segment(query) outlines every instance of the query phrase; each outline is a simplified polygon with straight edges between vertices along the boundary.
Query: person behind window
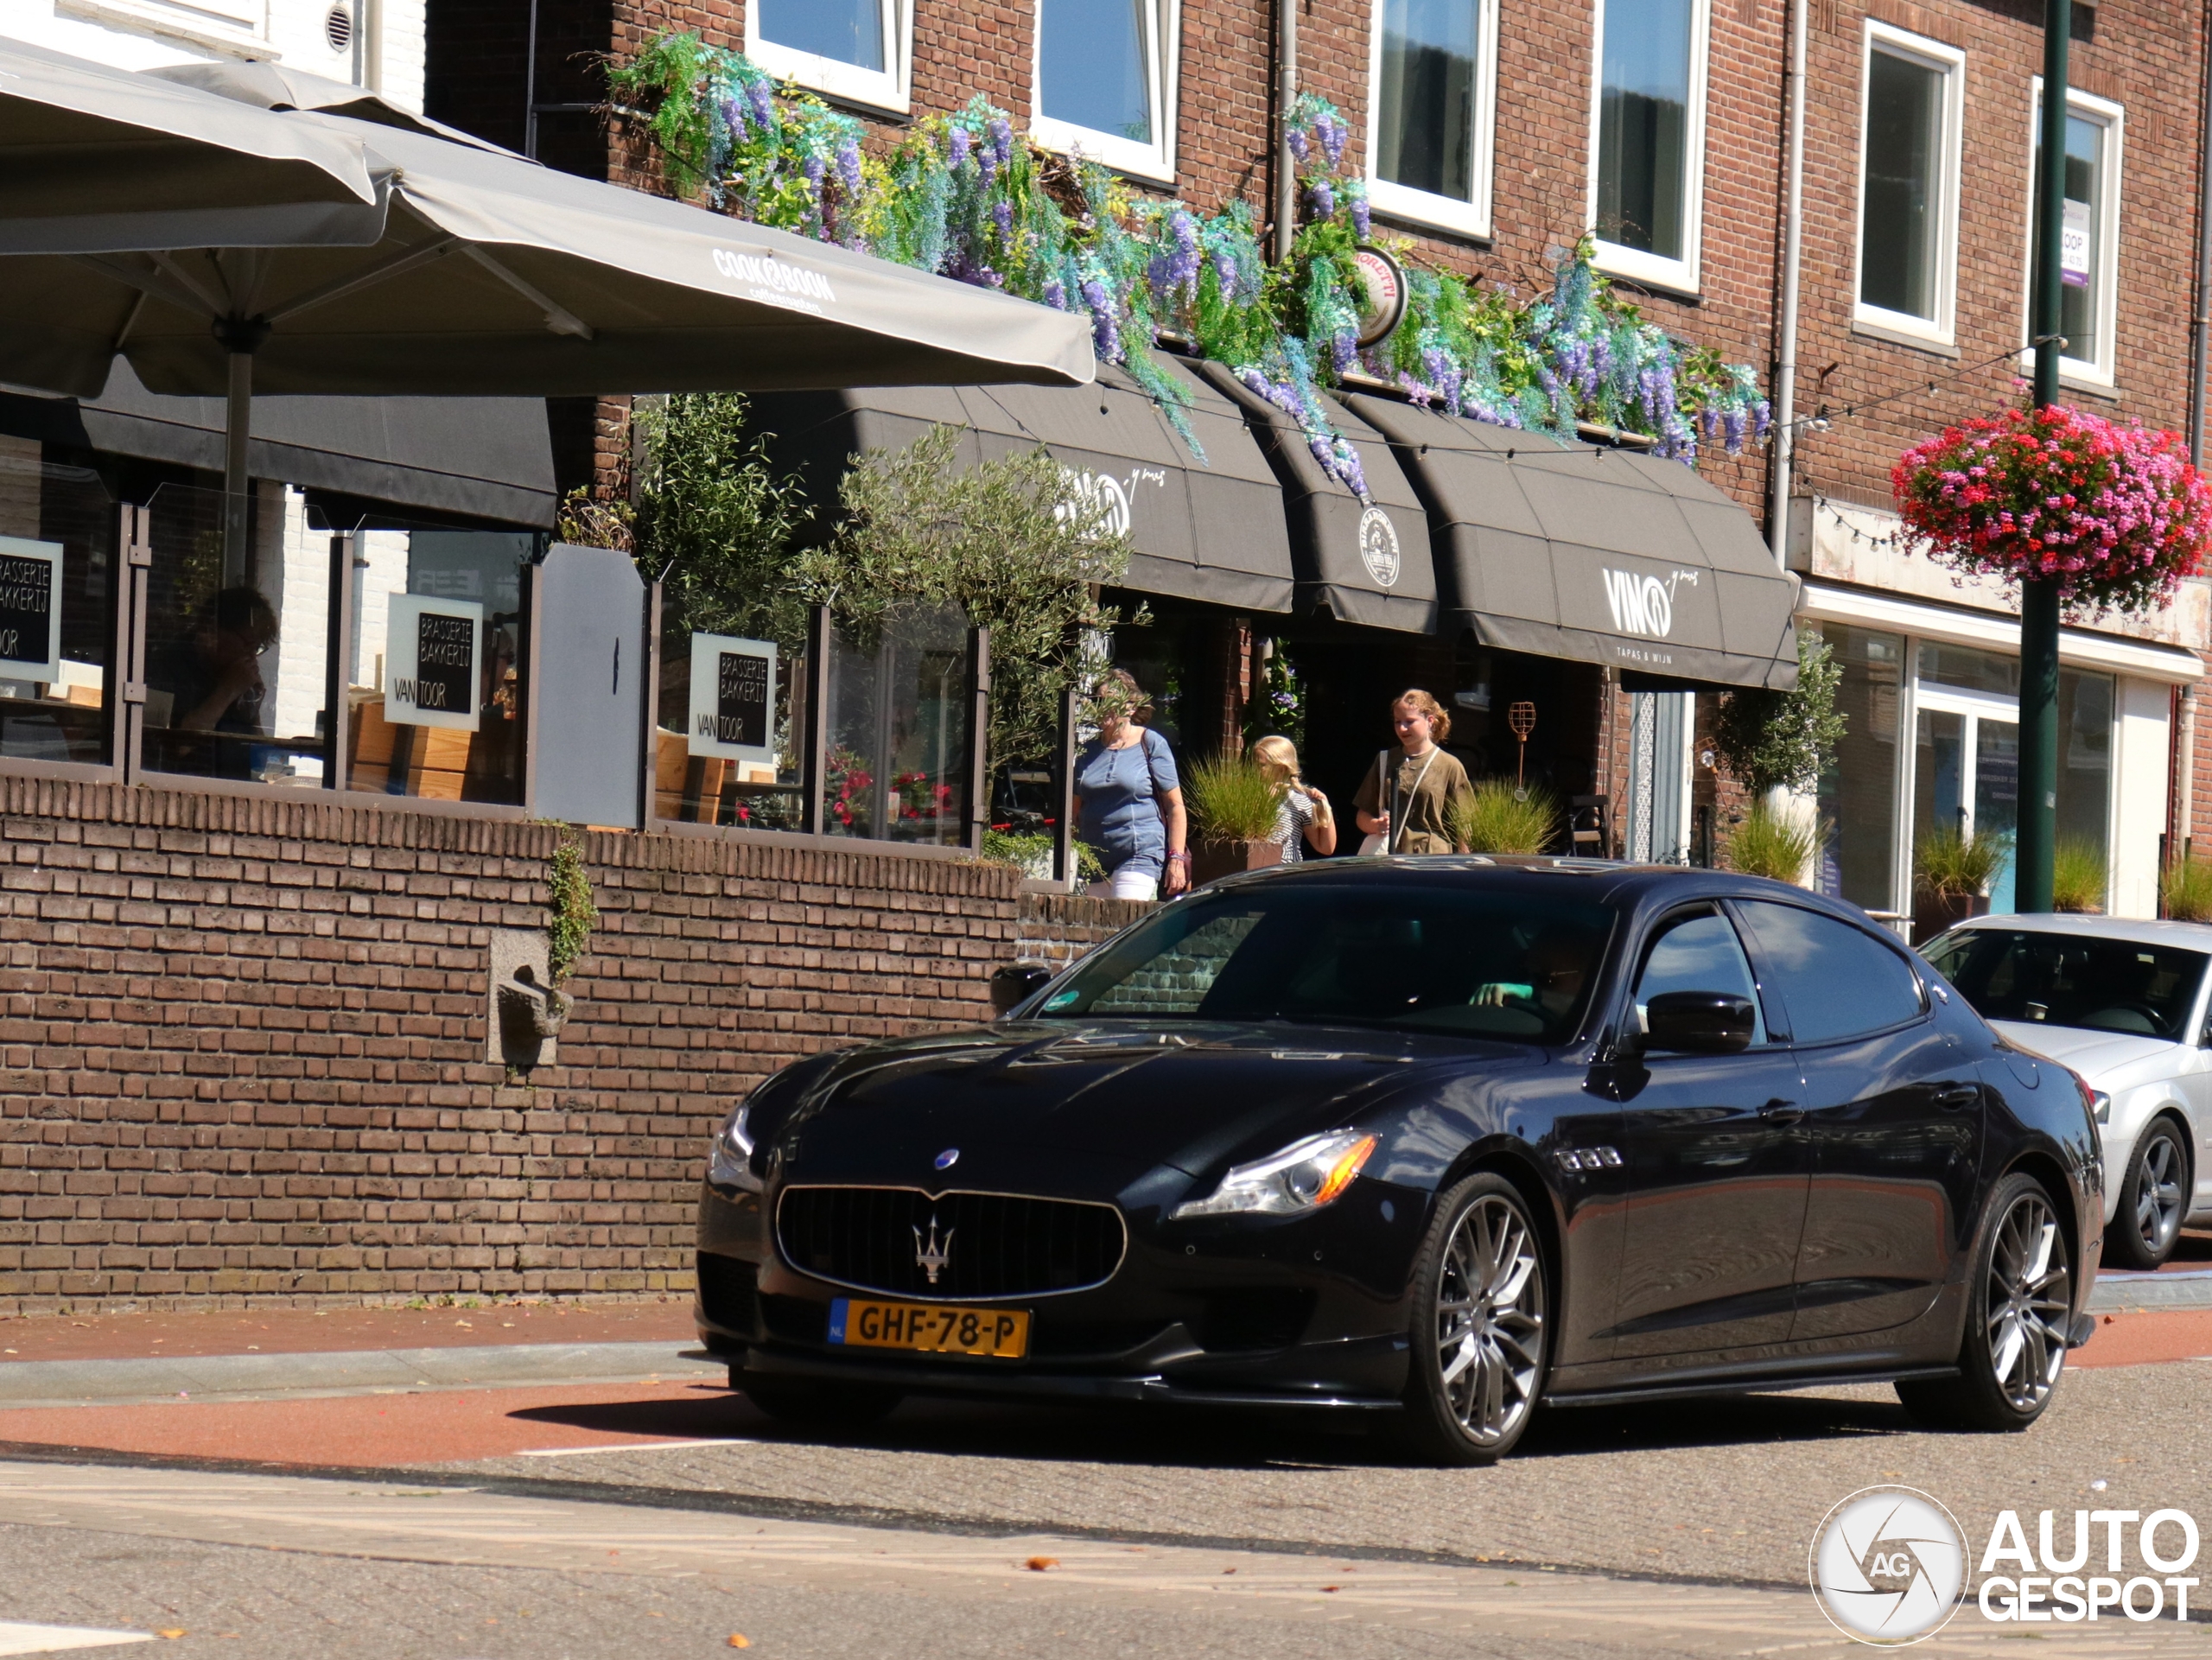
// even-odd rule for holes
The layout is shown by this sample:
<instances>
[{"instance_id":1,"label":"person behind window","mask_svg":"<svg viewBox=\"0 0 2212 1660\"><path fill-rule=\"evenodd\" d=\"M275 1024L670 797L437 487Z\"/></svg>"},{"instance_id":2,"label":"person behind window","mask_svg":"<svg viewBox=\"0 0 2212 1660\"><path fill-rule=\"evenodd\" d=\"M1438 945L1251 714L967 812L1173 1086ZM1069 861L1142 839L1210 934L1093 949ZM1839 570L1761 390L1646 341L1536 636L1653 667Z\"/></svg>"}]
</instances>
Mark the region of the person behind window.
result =
<instances>
[{"instance_id":1,"label":"person behind window","mask_svg":"<svg viewBox=\"0 0 2212 1660\"><path fill-rule=\"evenodd\" d=\"M1093 690L1099 732L1076 759L1075 810L1082 839L1096 851L1108 874L1087 890L1092 897L1153 900L1163 886L1171 897L1189 887L1186 817L1174 759L1168 741L1145 724L1152 712L1135 679L1126 671L1114 670L1102 677Z\"/></svg>"},{"instance_id":2,"label":"person behind window","mask_svg":"<svg viewBox=\"0 0 2212 1660\"><path fill-rule=\"evenodd\" d=\"M202 605L188 627L159 652L147 677L152 688L170 694L167 724L172 735L164 744L165 768L230 778L249 776L253 758L247 744L178 736L191 733L259 734L265 730L263 718L266 693L258 658L277 640L279 627L275 610L256 588L242 586L221 589Z\"/></svg>"},{"instance_id":3,"label":"person behind window","mask_svg":"<svg viewBox=\"0 0 2212 1660\"><path fill-rule=\"evenodd\" d=\"M1300 778L1300 760L1294 745L1286 736L1272 735L1259 739L1251 751L1255 763L1277 793L1276 821L1269 838L1283 846L1282 863L1298 862L1304 857L1304 848L1309 845L1316 855L1327 855L1335 850L1337 840L1335 822L1327 798Z\"/></svg>"},{"instance_id":4,"label":"person behind window","mask_svg":"<svg viewBox=\"0 0 2212 1660\"><path fill-rule=\"evenodd\" d=\"M1367 772L1355 798L1357 826L1367 835L1361 852L1418 854L1465 851L1450 828L1454 805L1473 791L1461 763L1438 747L1449 736L1450 716L1427 691L1416 689L1405 691L1392 705L1393 723L1401 747L1394 770L1389 752L1384 751Z\"/></svg>"}]
</instances>

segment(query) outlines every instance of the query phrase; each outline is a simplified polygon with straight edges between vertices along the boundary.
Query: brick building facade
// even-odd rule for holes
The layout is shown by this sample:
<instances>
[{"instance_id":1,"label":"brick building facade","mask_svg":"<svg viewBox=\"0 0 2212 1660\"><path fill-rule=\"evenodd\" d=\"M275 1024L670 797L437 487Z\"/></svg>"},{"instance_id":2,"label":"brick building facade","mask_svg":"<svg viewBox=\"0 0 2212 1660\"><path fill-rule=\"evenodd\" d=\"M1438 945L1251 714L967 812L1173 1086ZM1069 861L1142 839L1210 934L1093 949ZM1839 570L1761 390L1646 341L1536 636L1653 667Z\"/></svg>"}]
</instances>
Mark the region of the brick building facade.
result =
<instances>
[{"instance_id":1,"label":"brick building facade","mask_svg":"<svg viewBox=\"0 0 2212 1660\"><path fill-rule=\"evenodd\" d=\"M1955 584L1947 573L1895 549L1888 472L1903 448L1946 422L2013 400L2024 324L2031 114L2042 47L2038 10L2012 0L1811 0L1791 565L1809 579L1804 613L1846 657L1861 735L1890 746L1851 765L1877 770L1893 820L1882 843L1834 852L1823 882L1879 912L1910 913L1913 838L1941 821L2001 831L2010 807L2005 723L1944 707L1943 673L2008 684L2010 596ZM2068 393L2092 409L2185 428L2204 68L2203 20L2183 8L2082 8L2074 45L2075 110L2104 147L2094 166L2095 359L2068 376ZM1769 378L1777 359L1789 13L1784 0L1684 0L1688 245L1672 262L1601 245L1600 264L1654 321ZM1414 258L1527 294L1544 284L1560 246L1605 224L1596 148L1611 84L1645 72L1607 65L1603 0L1543 10L1467 0L1479 179L1472 217L1454 227L1378 185L1377 225L1413 242ZM2145 625L2094 623L2068 644L2096 758L2075 782L2072 820L2101 839L2113 907L2151 909L2165 838L2145 839L2145 812L2186 837L2212 800L2157 754L2183 747L2212 769L2212 735L2185 706L2212 619L2202 583ZM1209 209L1234 195L1267 220L1275 199L1278 7L1147 2L1166 43L1160 107L1173 112L1172 144L1135 181ZM659 189L658 165L633 118L603 108L600 63L677 29L743 51L789 28L735 0L540 0L539 147L550 162ZM1634 846L1704 858L1741 798L1711 754L1713 701L1637 708L1609 674L1601 696L1541 673L1553 740L1570 721L1586 788L1649 817L1652 772L1683 771L1660 805L1672 827ZM904 111L847 100L887 145L909 119L984 97L1046 140L1036 4L916 0L893 13L908 55ZM1387 30L1420 28L1394 0L1298 0L1297 83L1334 101L1349 118L1351 162L1379 177L1376 110ZM508 0L448 0L431 16L432 112L511 142L521 134L521 67ZM1925 219L1931 318L1904 327L1869 297L1860 243L1893 217L1901 187ZM1466 642L1402 638L1375 647L1373 673L1338 677L1365 698L1393 677L1446 692L1465 677ZM1733 460L1710 446L1700 471L1765 523L1772 451L1754 446ZM610 478L623 448L603 411L594 452L579 412L574 478ZM1893 85L1898 66L1937 86L1927 122L1898 139ZM1891 179L1901 142L1929 149L1924 178ZM1243 658L1182 676L1223 687L1249 677ZM1194 729L1234 742L1235 709ZM1823 813L1867 780L1838 778ZM1623 39L1649 19L1622 10Z\"/></svg>"}]
</instances>

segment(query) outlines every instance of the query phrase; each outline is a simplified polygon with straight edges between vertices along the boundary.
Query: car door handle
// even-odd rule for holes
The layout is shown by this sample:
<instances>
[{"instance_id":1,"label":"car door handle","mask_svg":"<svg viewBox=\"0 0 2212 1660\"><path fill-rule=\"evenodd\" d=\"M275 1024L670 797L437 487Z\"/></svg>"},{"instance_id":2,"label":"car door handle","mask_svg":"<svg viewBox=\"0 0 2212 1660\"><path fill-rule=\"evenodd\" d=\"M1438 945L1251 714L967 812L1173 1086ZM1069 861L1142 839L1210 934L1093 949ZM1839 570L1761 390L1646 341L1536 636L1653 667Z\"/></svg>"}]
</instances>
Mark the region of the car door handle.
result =
<instances>
[{"instance_id":1,"label":"car door handle","mask_svg":"<svg viewBox=\"0 0 2212 1660\"><path fill-rule=\"evenodd\" d=\"M1795 1125L1805 1117L1805 1110L1798 1103L1777 1098L1768 1102L1758 1110L1758 1116L1763 1122L1777 1126Z\"/></svg>"},{"instance_id":2,"label":"car door handle","mask_svg":"<svg viewBox=\"0 0 2212 1660\"><path fill-rule=\"evenodd\" d=\"M1944 1110L1955 1110L1974 1104L1980 1096L1979 1085L1969 1083L1937 1084L1935 1092L1935 1101Z\"/></svg>"}]
</instances>

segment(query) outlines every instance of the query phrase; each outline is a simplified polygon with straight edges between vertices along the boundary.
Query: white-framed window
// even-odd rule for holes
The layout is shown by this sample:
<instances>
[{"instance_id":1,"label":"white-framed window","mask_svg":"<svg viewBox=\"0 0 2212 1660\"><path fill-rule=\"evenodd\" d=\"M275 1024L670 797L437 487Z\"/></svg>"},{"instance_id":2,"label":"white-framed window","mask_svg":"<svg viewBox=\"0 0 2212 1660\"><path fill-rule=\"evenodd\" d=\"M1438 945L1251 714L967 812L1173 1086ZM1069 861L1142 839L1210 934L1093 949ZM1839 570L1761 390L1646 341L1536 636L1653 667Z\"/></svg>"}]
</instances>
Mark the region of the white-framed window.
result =
<instances>
[{"instance_id":1,"label":"white-framed window","mask_svg":"<svg viewBox=\"0 0 2212 1660\"><path fill-rule=\"evenodd\" d=\"M1965 75L1965 54L1870 19L1865 23L1855 321L1946 346L1954 340L1959 181Z\"/></svg>"},{"instance_id":2,"label":"white-framed window","mask_svg":"<svg viewBox=\"0 0 2212 1660\"><path fill-rule=\"evenodd\" d=\"M1690 293L1698 288L1709 0L1597 0L1588 206L1601 268L1631 280Z\"/></svg>"},{"instance_id":3,"label":"white-framed window","mask_svg":"<svg viewBox=\"0 0 2212 1660\"><path fill-rule=\"evenodd\" d=\"M1391 216L1475 237L1491 236L1493 112L1495 107L1497 0L1376 0L1372 15L1368 171L1372 207Z\"/></svg>"},{"instance_id":4,"label":"white-framed window","mask_svg":"<svg viewBox=\"0 0 2212 1660\"><path fill-rule=\"evenodd\" d=\"M1039 0L1031 133L1046 149L1080 154L1124 173L1172 183L1175 175L1174 134L1179 33L1178 0Z\"/></svg>"},{"instance_id":5,"label":"white-framed window","mask_svg":"<svg viewBox=\"0 0 2212 1660\"><path fill-rule=\"evenodd\" d=\"M747 10L747 54L768 73L842 100L900 113L910 111L912 22L910 0L753 0Z\"/></svg>"},{"instance_id":6,"label":"white-framed window","mask_svg":"<svg viewBox=\"0 0 2212 1660\"><path fill-rule=\"evenodd\" d=\"M2068 341L2062 356L2062 374L2071 379L2108 387L2115 379L2115 346L2124 111L2116 103L2069 88L2068 102L2065 219L2062 256L2062 331ZM2026 337L2032 342L2036 203L2041 162L2042 79L2036 77L2031 98L2028 211ZM2024 361L2033 362L2032 344L2024 350Z\"/></svg>"}]
</instances>

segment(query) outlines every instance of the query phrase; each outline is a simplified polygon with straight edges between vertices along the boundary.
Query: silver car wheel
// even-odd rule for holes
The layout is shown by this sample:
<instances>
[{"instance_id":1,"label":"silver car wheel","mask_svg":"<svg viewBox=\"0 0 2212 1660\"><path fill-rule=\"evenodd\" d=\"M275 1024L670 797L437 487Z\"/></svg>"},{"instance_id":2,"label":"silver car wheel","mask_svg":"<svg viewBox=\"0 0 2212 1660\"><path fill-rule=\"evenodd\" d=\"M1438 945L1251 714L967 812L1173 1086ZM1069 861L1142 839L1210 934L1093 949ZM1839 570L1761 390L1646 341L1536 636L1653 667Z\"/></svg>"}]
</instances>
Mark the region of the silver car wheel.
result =
<instances>
[{"instance_id":1,"label":"silver car wheel","mask_svg":"<svg viewBox=\"0 0 2212 1660\"><path fill-rule=\"evenodd\" d=\"M1440 1369L1446 1400L1465 1433L1478 1445L1495 1445L1512 1434L1534 1407L1544 1353L1545 1291L1538 1247L1526 1216L1506 1198L1492 1193L1470 1206L1453 1229L1440 1276L1436 1312Z\"/></svg>"},{"instance_id":2,"label":"silver car wheel","mask_svg":"<svg viewBox=\"0 0 2212 1660\"><path fill-rule=\"evenodd\" d=\"M2154 1254L2163 1251L2181 1224L2184 1201L2182 1154L2173 1135L2162 1123L2152 1129L2152 1137L2139 1167L2135 1195L2135 1226L2147 1250Z\"/></svg>"},{"instance_id":3,"label":"silver car wheel","mask_svg":"<svg viewBox=\"0 0 2212 1660\"><path fill-rule=\"evenodd\" d=\"M2038 1195L2024 1194L2015 1199L2001 1220L1993 1251L1986 1288L1986 1332L1990 1359L1998 1389L2013 1409L2024 1413L2038 1409L2051 1394L2063 1364L2071 1301L2071 1279L2065 1242L2050 1205Z\"/></svg>"}]
</instances>

